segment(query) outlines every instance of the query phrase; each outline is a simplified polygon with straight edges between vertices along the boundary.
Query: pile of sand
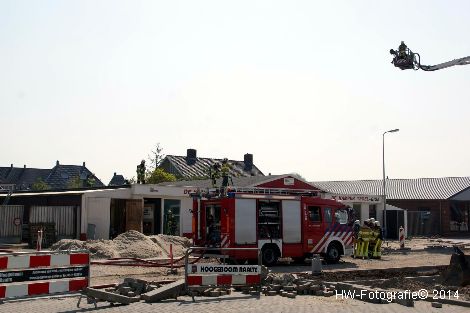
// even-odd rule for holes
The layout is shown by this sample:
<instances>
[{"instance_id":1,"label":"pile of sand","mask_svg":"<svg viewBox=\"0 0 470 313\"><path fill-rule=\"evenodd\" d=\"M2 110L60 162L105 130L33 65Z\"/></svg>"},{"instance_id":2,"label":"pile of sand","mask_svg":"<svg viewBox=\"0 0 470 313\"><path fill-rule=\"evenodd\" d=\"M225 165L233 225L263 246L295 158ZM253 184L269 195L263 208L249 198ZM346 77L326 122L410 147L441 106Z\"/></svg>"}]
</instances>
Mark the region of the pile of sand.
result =
<instances>
[{"instance_id":1,"label":"pile of sand","mask_svg":"<svg viewBox=\"0 0 470 313\"><path fill-rule=\"evenodd\" d=\"M51 250L70 250L85 249L90 251L92 258L98 259L103 258L117 258L121 257L138 258L149 258L168 257L170 250L170 244L173 244L173 253L174 257L178 257L184 255L186 248L190 246L190 240L184 237L164 235L147 236L137 231L130 231L121 234L112 240L92 240L84 241L64 239L52 245Z\"/></svg>"}]
</instances>

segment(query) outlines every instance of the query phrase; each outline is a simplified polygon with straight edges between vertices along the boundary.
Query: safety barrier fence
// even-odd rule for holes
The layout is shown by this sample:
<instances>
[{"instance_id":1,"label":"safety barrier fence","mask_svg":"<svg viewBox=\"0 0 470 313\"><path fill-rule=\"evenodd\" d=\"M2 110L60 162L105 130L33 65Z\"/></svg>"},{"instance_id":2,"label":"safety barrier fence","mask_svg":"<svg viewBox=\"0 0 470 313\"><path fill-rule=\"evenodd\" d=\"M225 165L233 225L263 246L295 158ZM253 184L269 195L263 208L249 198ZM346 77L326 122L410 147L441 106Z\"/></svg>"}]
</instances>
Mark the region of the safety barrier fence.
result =
<instances>
[{"instance_id":1,"label":"safety barrier fence","mask_svg":"<svg viewBox=\"0 0 470 313\"><path fill-rule=\"evenodd\" d=\"M67 251L58 251L54 252L48 251L8 253L0 253L0 303L4 300L23 298L34 296L75 292L85 289L89 285L90 265L90 261L89 252L84 250L69 250Z\"/></svg>"},{"instance_id":2,"label":"safety barrier fence","mask_svg":"<svg viewBox=\"0 0 470 313\"><path fill-rule=\"evenodd\" d=\"M185 258L185 279L186 289L189 295L195 300L193 290L200 290L204 288L217 287L243 287L256 286L259 293L261 290L261 252L259 248L218 248L192 247L186 251ZM224 264L214 263L197 263L189 264L188 260L190 255L197 252L203 257L205 253L214 251L222 253L228 251L236 251L239 250L256 250L258 253L258 265L237 265L225 264L225 255L221 255L221 259L223 260Z\"/></svg>"}]
</instances>

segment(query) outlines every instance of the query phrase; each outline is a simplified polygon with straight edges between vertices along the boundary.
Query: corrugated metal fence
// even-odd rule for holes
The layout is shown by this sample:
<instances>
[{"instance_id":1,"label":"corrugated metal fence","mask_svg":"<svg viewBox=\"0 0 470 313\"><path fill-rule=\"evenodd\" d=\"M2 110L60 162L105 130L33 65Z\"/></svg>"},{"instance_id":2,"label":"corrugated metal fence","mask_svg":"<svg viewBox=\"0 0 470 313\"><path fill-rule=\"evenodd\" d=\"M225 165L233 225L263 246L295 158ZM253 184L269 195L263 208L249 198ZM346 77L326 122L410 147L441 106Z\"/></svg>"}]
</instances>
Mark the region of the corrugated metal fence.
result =
<instances>
[{"instance_id":1,"label":"corrugated metal fence","mask_svg":"<svg viewBox=\"0 0 470 313\"><path fill-rule=\"evenodd\" d=\"M56 232L58 239L69 238L75 238L76 218L76 206L32 206L30 212L29 223L55 223Z\"/></svg>"},{"instance_id":2,"label":"corrugated metal fence","mask_svg":"<svg viewBox=\"0 0 470 313\"><path fill-rule=\"evenodd\" d=\"M5 241L20 242L22 233L22 224L24 208L22 205L0 205L0 238ZM15 219L19 219L17 225L15 225Z\"/></svg>"}]
</instances>

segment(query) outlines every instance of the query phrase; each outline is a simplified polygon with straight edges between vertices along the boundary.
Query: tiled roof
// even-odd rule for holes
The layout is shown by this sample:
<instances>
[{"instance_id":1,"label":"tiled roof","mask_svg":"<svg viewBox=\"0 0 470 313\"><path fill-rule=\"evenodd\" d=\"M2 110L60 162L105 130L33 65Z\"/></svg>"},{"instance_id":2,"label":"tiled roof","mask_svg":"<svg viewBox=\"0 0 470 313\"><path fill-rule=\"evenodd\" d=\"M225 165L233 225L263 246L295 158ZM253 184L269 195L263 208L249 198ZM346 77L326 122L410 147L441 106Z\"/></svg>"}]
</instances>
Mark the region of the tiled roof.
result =
<instances>
[{"instance_id":1,"label":"tiled roof","mask_svg":"<svg viewBox=\"0 0 470 313\"><path fill-rule=\"evenodd\" d=\"M51 169L43 169L19 167L0 167L0 179L2 184L14 184L16 190L30 190L32 186L38 179L42 179L51 189L68 189L70 181L79 176L82 180L86 180L87 175L91 173L85 166L71 165L62 165L60 164ZM104 184L96 177L95 182L96 187L104 186Z\"/></svg>"},{"instance_id":2,"label":"tiled roof","mask_svg":"<svg viewBox=\"0 0 470 313\"><path fill-rule=\"evenodd\" d=\"M3 184L12 184L16 185L18 189L28 189L36 180L40 178L45 181L49 174L51 170L49 169L26 168L22 167L0 167L0 179Z\"/></svg>"},{"instance_id":3,"label":"tiled roof","mask_svg":"<svg viewBox=\"0 0 470 313\"><path fill-rule=\"evenodd\" d=\"M242 187L251 187L255 185L259 184L263 182L270 181L284 176L286 175L272 175L268 176L260 176L238 177L232 177L233 182L233 186L244 188ZM181 187L186 186L202 188L212 188L212 181L208 179L203 180L188 180L172 182L164 182L157 185L164 186L177 186ZM218 178L216 186L221 186L223 180Z\"/></svg>"},{"instance_id":4,"label":"tiled roof","mask_svg":"<svg viewBox=\"0 0 470 313\"><path fill-rule=\"evenodd\" d=\"M52 189L66 189L71 181L78 177L85 182L89 174L93 174L85 166L71 165L63 165L59 164L54 167L51 171L50 175L47 177L46 182ZM95 176L95 183L94 187L99 187L105 185Z\"/></svg>"},{"instance_id":5,"label":"tiled roof","mask_svg":"<svg viewBox=\"0 0 470 313\"><path fill-rule=\"evenodd\" d=\"M193 177L200 177L209 176L209 168L216 162L222 163L222 159L206 158L197 157L193 163L188 164L186 156L167 155L165 159L162 163L163 165L167 161L171 164L175 171L169 171L172 173L180 177L190 178ZM229 160L231 167L231 173L232 177L256 176L265 175L254 165L252 165L251 169L246 169L244 161Z\"/></svg>"},{"instance_id":6,"label":"tiled roof","mask_svg":"<svg viewBox=\"0 0 470 313\"><path fill-rule=\"evenodd\" d=\"M115 172L111 180L108 185L109 186L121 186L126 184L126 181L123 175L117 175Z\"/></svg>"},{"instance_id":7,"label":"tiled roof","mask_svg":"<svg viewBox=\"0 0 470 313\"><path fill-rule=\"evenodd\" d=\"M406 179L388 179L386 183L386 191L388 199L401 199L405 200L418 199L448 199L454 195L470 187L470 177L445 177L441 178L428 178ZM358 180L356 181L328 181L310 182L316 186L331 193L344 194L383 195L382 186L383 180Z\"/></svg>"}]
</instances>

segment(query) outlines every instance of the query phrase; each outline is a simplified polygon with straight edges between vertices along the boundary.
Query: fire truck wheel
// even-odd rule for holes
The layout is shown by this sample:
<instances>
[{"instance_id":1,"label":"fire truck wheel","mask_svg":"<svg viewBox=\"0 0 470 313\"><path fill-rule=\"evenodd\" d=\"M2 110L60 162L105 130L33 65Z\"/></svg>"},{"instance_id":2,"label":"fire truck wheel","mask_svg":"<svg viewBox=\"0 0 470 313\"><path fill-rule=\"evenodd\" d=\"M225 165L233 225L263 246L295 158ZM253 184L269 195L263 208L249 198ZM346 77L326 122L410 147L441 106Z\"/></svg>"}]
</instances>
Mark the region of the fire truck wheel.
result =
<instances>
[{"instance_id":1,"label":"fire truck wheel","mask_svg":"<svg viewBox=\"0 0 470 313\"><path fill-rule=\"evenodd\" d=\"M339 244L333 242L328 246L326 254L326 260L327 262L332 264L337 263L339 262L341 255L341 248L339 245Z\"/></svg>"},{"instance_id":2,"label":"fire truck wheel","mask_svg":"<svg viewBox=\"0 0 470 313\"><path fill-rule=\"evenodd\" d=\"M262 257L263 265L270 266L272 266L276 264L278 260L279 256L279 253L277 247L268 245L268 246L263 247L262 252Z\"/></svg>"}]
</instances>

